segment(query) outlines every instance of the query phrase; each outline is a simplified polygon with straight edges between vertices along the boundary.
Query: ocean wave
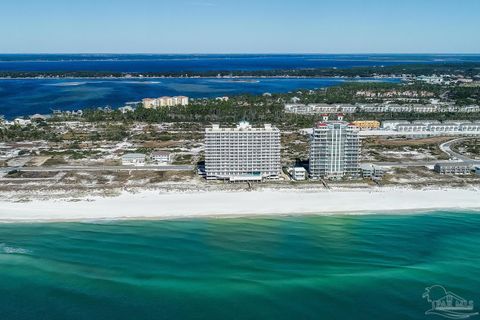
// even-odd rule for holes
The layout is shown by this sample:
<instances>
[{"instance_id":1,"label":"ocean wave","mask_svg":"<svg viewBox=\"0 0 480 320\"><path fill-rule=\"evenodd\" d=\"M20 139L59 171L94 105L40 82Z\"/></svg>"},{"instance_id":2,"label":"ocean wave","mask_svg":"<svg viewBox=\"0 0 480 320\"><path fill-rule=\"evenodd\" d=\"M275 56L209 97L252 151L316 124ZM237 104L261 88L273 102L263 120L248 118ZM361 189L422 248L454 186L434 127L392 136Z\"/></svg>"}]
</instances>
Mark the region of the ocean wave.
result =
<instances>
[{"instance_id":1,"label":"ocean wave","mask_svg":"<svg viewBox=\"0 0 480 320\"><path fill-rule=\"evenodd\" d=\"M123 79L122 83L131 84L161 84L161 82L159 81L124 81Z\"/></svg>"},{"instance_id":2,"label":"ocean wave","mask_svg":"<svg viewBox=\"0 0 480 320\"><path fill-rule=\"evenodd\" d=\"M87 84L87 82L61 82L63 83L46 84L44 85L51 86L57 86L64 87L75 86L79 86Z\"/></svg>"},{"instance_id":3,"label":"ocean wave","mask_svg":"<svg viewBox=\"0 0 480 320\"><path fill-rule=\"evenodd\" d=\"M23 248L11 247L4 244L0 244L0 253L2 252L5 254L28 254L32 251Z\"/></svg>"}]
</instances>

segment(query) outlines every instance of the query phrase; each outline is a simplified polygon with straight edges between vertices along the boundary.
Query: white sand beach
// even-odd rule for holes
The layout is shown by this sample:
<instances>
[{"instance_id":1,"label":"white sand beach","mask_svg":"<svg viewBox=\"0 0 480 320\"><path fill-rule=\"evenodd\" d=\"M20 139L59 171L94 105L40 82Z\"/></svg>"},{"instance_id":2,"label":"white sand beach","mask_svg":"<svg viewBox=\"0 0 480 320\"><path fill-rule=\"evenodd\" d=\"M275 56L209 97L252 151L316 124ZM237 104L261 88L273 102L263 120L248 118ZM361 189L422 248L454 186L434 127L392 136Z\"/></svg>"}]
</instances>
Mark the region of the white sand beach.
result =
<instances>
[{"instance_id":1,"label":"white sand beach","mask_svg":"<svg viewBox=\"0 0 480 320\"><path fill-rule=\"evenodd\" d=\"M246 192L219 192L163 193L156 191L142 191L138 193L123 192L119 197L91 198L76 201L58 200L38 200L23 202L0 201L0 221L7 222L36 221L53 221L111 219L159 219L216 216L243 216L266 215L331 214L388 213L412 211L425 211L437 209L480 209L480 191L474 189L422 190L383 188L368 190L331 190L327 191L269 190Z\"/></svg>"}]
</instances>

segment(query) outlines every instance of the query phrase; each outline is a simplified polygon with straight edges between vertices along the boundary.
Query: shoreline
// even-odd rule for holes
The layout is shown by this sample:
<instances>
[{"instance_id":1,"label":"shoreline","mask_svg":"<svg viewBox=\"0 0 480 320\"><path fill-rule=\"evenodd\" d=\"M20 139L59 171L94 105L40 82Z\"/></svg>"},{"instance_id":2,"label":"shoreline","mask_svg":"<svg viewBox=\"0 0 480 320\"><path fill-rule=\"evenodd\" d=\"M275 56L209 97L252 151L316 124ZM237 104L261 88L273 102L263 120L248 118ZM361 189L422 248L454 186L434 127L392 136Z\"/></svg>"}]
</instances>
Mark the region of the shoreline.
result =
<instances>
[{"instance_id":1,"label":"shoreline","mask_svg":"<svg viewBox=\"0 0 480 320\"><path fill-rule=\"evenodd\" d=\"M308 215L347 215L422 213L439 210L461 210L473 211L480 210L479 189L475 188L463 189L432 189L416 190L404 188L383 188L366 190L343 189L323 191L277 190L267 189L249 192L241 191L176 192L164 192L145 190L135 193L123 192L117 197L85 197L81 199L62 199L34 200L27 202L15 202L0 200L0 223L58 222L116 220L164 220L190 218L227 218L268 216L272 217Z\"/></svg>"},{"instance_id":2,"label":"shoreline","mask_svg":"<svg viewBox=\"0 0 480 320\"><path fill-rule=\"evenodd\" d=\"M257 76L249 75L247 76L219 77L217 76L183 76L185 77L177 76L145 76L141 77L137 76L125 77L107 77L109 76L87 77L62 76L54 77L0 77L0 80L98 80L150 80L173 79L207 79L228 80L251 79L325 79L360 80L381 80L386 79L397 80L401 80L401 78L388 76L382 77L377 76L367 77L353 76L349 77L345 76L284 76L280 75L276 76Z\"/></svg>"}]
</instances>

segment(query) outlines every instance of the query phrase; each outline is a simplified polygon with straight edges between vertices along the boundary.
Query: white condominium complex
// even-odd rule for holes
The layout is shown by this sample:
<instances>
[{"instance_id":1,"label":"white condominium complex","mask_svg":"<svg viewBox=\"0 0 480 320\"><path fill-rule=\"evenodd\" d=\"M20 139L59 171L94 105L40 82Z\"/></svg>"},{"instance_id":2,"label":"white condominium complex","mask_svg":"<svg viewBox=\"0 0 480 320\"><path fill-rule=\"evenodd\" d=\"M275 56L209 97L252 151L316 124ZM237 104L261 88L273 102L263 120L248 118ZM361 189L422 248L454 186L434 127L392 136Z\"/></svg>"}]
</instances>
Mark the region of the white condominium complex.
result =
<instances>
[{"instance_id":1,"label":"white condominium complex","mask_svg":"<svg viewBox=\"0 0 480 320\"><path fill-rule=\"evenodd\" d=\"M357 176L359 171L359 155L360 151L359 134L359 129L353 125L343 121L343 115L339 115L337 121L328 121L328 116L324 115L323 121L318 123L313 130L310 141L310 177L313 179L325 178L330 179L337 179L346 176Z\"/></svg>"},{"instance_id":2,"label":"white condominium complex","mask_svg":"<svg viewBox=\"0 0 480 320\"><path fill-rule=\"evenodd\" d=\"M220 128L219 124L205 129L205 169L207 179L222 179L232 181L261 181L264 179L277 179L280 175L281 170L280 157L280 130L266 123L263 128L254 128L247 122L242 122L235 128Z\"/></svg>"},{"instance_id":3,"label":"white condominium complex","mask_svg":"<svg viewBox=\"0 0 480 320\"><path fill-rule=\"evenodd\" d=\"M173 105L180 105L185 106L189 104L189 98L185 96L174 96L176 97L172 97L173 103Z\"/></svg>"},{"instance_id":4,"label":"white condominium complex","mask_svg":"<svg viewBox=\"0 0 480 320\"><path fill-rule=\"evenodd\" d=\"M180 96L170 97L164 96L166 97L154 98L155 99L150 98L146 98L142 100L142 101L144 108L155 108L167 106L176 106L178 105L185 106L189 104L189 98L185 96Z\"/></svg>"}]
</instances>

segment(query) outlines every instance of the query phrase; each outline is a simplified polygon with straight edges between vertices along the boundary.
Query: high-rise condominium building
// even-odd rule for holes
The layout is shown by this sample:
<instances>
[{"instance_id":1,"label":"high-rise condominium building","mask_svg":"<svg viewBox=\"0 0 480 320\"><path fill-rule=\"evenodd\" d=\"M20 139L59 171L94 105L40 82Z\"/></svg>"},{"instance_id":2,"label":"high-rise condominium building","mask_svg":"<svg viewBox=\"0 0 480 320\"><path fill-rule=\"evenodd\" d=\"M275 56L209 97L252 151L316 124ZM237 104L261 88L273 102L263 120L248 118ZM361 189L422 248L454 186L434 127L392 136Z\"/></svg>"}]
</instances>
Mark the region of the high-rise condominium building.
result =
<instances>
[{"instance_id":1,"label":"high-rise condominium building","mask_svg":"<svg viewBox=\"0 0 480 320\"><path fill-rule=\"evenodd\" d=\"M247 122L242 122L235 128L222 128L217 124L205 130L205 169L207 179L223 179L231 181L261 181L265 179L277 179L280 175L281 170L280 157L280 130L266 123L263 128L254 128Z\"/></svg>"},{"instance_id":2,"label":"high-rise condominium building","mask_svg":"<svg viewBox=\"0 0 480 320\"><path fill-rule=\"evenodd\" d=\"M339 115L337 121L328 121L328 116L324 115L323 121L318 123L313 129L310 141L310 177L313 179L325 178L330 179L337 179L346 176L358 176L359 170L359 156L360 152L359 129L355 126L342 120L344 115Z\"/></svg>"}]
</instances>

